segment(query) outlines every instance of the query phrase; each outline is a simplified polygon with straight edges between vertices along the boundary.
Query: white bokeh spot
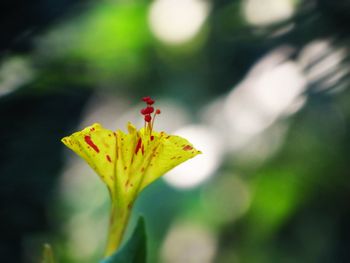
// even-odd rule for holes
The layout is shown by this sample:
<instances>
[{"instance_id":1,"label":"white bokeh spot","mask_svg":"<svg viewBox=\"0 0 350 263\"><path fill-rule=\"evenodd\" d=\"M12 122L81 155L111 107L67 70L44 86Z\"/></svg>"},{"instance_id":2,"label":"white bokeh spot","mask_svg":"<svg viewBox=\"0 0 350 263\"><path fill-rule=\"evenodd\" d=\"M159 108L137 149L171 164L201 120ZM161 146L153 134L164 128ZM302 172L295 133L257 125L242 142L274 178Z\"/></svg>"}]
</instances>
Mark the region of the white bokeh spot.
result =
<instances>
[{"instance_id":1,"label":"white bokeh spot","mask_svg":"<svg viewBox=\"0 0 350 263\"><path fill-rule=\"evenodd\" d=\"M213 133L207 127L198 125L196 126L187 126L173 133L176 135L182 136L191 142L198 150L202 151L202 153L183 163L167 173L164 177L165 181L170 185L177 188L191 188L197 186L209 178L215 171L218 167L221 153L221 147Z\"/></svg>"},{"instance_id":2,"label":"white bokeh spot","mask_svg":"<svg viewBox=\"0 0 350 263\"><path fill-rule=\"evenodd\" d=\"M294 0L245 0L243 7L243 11L247 21L252 25L261 26L267 25L283 20L287 19L293 15L295 7Z\"/></svg>"},{"instance_id":3,"label":"white bokeh spot","mask_svg":"<svg viewBox=\"0 0 350 263\"><path fill-rule=\"evenodd\" d=\"M192 39L200 30L208 14L209 6L207 2L198 0L157 0L152 3L149 14L149 19L150 29L157 38L162 41L169 44L182 44Z\"/></svg>"}]
</instances>

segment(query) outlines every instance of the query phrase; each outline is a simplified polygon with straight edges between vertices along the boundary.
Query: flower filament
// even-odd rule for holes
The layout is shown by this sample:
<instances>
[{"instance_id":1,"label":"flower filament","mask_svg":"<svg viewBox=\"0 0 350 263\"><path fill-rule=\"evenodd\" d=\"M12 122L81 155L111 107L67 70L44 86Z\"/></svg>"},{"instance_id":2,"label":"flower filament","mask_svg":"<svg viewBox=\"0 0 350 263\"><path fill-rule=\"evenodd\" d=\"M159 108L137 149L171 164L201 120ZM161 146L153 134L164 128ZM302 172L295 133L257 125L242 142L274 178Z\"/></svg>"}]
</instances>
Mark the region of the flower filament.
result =
<instances>
[{"instance_id":1,"label":"flower filament","mask_svg":"<svg viewBox=\"0 0 350 263\"><path fill-rule=\"evenodd\" d=\"M144 122L145 132L147 132L148 131L150 135L150 139L153 140L152 132L156 115L158 115L161 113L160 109L156 109L156 111L154 111L154 107L152 106L155 102L156 101L150 98L152 97L146 96L148 97L143 97L142 100L143 101L146 103L146 107L140 110L140 112L144 117ZM153 112L153 118L151 115Z\"/></svg>"}]
</instances>

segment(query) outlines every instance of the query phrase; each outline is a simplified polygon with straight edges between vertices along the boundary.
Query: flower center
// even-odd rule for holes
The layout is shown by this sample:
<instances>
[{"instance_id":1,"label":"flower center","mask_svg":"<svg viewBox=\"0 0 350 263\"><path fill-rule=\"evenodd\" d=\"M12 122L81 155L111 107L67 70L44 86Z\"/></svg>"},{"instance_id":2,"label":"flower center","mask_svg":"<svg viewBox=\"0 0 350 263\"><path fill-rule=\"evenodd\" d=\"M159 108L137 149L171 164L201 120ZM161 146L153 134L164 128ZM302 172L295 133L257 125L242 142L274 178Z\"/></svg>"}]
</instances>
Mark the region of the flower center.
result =
<instances>
[{"instance_id":1,"label":"flower center","mask_svg":"<svg viewBox=\"0 0 350 263\"><path fill-rule=\"evenodd\" d=\"M155 137L152 136L152 132L155 119L156 115L158 115L161 113L160 109L156 109L155 111L153 106L152 105L156 102L151 97L147 96L148 97L143 97L142 100L143 101L146 103L146 107L140 110L140 112L144 117L144 123L145 131L149 132L151 140ZM153 113L153 116L150 115Z\"/></svg>"}]
</instances>

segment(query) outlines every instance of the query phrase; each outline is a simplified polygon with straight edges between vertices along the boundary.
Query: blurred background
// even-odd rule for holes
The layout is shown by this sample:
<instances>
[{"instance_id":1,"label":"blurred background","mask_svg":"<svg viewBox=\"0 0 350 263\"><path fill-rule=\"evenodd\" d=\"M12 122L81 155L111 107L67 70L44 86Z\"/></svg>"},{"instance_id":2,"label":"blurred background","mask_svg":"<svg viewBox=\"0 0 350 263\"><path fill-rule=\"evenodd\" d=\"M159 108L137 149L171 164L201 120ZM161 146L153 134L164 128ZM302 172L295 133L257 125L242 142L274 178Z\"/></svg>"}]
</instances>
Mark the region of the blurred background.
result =
<instances>
[{"instance_id":1,"label":"blurred background","mask_svg":"<svg viewBox=\"0 0 350 263\"><path fill-rule=\"evenodd\" d=\"M150 263L269 263L350 262L350 175L348 165L350 161L350 82L349 75L350 1L316 0L95 0L13 0L0 2L0 157L0 262L39 262L42 243L52 243L58 262L68 263L79 262L92 263L101 258L105 242L109 202L106 188L85 162L64 147L59 139L97 121L111 129L124 129L128 120L142 127L140 97L148 95L154 97L162 112L156 122L156 129L184 136L204 153L178 167L146 189L139 198L134 210L131 229L140 213L145 216L148 236L148 258Z\"/></svg>"}]
</instances>

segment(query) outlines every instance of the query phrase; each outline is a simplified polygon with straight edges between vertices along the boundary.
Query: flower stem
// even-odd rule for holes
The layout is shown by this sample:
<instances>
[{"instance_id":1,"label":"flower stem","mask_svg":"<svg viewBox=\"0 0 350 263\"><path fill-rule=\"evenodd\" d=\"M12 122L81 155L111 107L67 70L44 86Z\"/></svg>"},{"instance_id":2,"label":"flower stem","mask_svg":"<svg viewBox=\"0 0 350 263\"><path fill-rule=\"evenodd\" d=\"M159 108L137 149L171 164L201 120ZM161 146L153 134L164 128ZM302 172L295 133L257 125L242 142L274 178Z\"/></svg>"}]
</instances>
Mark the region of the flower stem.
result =
<instances>
[{"instance_id":1,"label":"flower stem","mask_svg":"<svg viewBox=\"0 0 350 263\"><path fill-rule=\"evenodd\" d=\"M127 227L131 212L132 211L128 207L120 206L116 204L112 204L111 211L110 220L107 243L105 253L105 257L107 257L114 253L119 247L122 241L125 231Z\"/></svg>"}]
</instances>

